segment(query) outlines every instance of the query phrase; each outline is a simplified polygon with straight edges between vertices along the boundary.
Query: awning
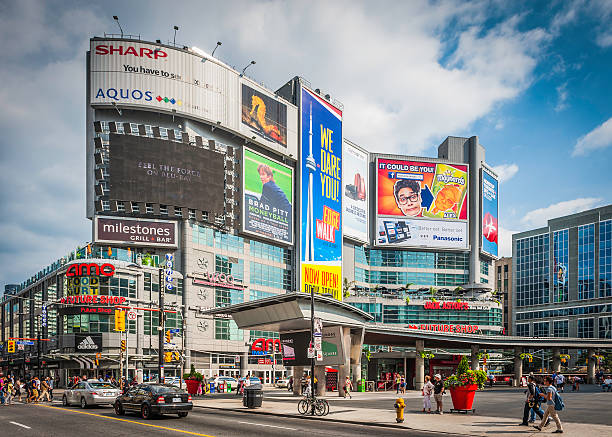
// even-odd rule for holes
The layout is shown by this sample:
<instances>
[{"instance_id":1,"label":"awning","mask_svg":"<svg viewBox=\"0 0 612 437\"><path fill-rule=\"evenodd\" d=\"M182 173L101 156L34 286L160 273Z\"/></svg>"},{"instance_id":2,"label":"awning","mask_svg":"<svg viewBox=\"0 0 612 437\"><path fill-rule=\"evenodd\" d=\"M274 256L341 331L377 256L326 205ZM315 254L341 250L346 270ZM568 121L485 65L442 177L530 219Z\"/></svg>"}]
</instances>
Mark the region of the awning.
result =
<instances>
[{"instance_id":1,"label":"awning","mask_svg":"<svg viewBox=\"0 0 612 437\"><path fill-rule=\"evenodd\" d=\"M95 367L94 361L92 359L85 357L72 357L72 361L73 360L80 364L79 365L81 369L94 369Z\"/></svg>"}]
</instances>

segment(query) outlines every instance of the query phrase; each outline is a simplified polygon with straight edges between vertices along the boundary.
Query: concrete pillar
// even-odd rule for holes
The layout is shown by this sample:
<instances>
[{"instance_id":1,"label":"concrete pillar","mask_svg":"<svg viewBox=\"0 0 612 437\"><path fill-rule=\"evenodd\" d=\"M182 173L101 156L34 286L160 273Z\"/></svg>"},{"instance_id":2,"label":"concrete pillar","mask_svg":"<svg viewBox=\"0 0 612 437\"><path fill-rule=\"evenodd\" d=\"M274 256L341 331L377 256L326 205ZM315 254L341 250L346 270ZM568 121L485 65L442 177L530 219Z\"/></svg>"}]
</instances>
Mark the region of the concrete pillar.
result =
<instances>
[{"instance_id":1,"label":"concrete pillar","mask_svg":"<svg viewBox=\"0 0 612 437\"><path fill-rule=\"evenodd\" d=\"M477 370L480 368L479 365L479 360L478 356L479 352L479 346L477 345L472 345L471 348L471 369L473 370Z\"/></svg>"},{"instance_id":2,"label":"concrete pillar","mask_svg":"<svg viewBox=\"0 0 612 437\"><path fill-rule=\"evenodd\" d=\"M424 362L424 358L422 358L420 354L424 351L424 340L416 340L416 345L415 368L415 390L420 390L424 384L425 372Z\"/></svg>"},{"instance_id":3,"label":"concrete pillar","mask_svg":"<svg viewBox=\"0 0 612 437\"><path fill-rule=\"evenodd\" d=\"M588 349L588 355L587 376L587 383L589 384L593 384L595 380L595 373L596 363L597 359L592 356L596 354L594 349Z\"/></svg>"},{"instance_id":4,"label":"concrete pillar","mask_svg":"<svg viewBox=\"0 0 612 437\"><path fill-rule=\"evenodd\" d=\"M552 372L560 372L561 368L560 349L560 348L556 347L558 348L552 348L553 361L552 366Z\"/></svg>"},{"instance_id":5,"label":"concrete pillar","mask_svg":"<svg viewBox=\"0 0 612 437\"><path fill-rule=\"evenodd\" d=\"M300 366L294 366L293 369L293 394L296 395L300 395L301 393L301 379L304 373L304 367Z\"/></svg>"},{"instance_id":6,"label":"concrete pillar","mask_svg":"<svg viewBox=\"0 0 612 437\"><path fill-rule=\"evenodd\" d=\"M407 361L406 352L403 352L403 374L406 379L406 381L408 381L407 368Z\"/></svg>"},{"instance_id":7,"label":"concrete pillar","mask_svg":"<svg viewBox=\"0 0 612 437\"><path fill-rule=\"evenodd\" d=\"M363 328L356 331L350 331L350 342L351 346L350 353L350 367L352 375L352 379L355 389L358 381L362 379L361 370L361 360L362 356L363 340L365 329Z\"/></svg>"},{"instance_id":8,"label":"concrete pillar","mask_svg":"<svg viewBox=\"0 0 612 437\"><path fill-rule=\"evenodd\" d=\"M240 368L240 376L245 376L247 372L248 364L248 353L243 353L242 355L241 353Z\"/></svg>"},{"instance_id":9,"label":"concrete pillar","mask_svg":"<svg viewBox=\"0 0 612 437\"><path fill-rule=\"evenodd\" d=\"M347 376L350 377L351 363L351 339L350 328L346 327L341 327L341 333L342 337L341 340L343 348L343 363L338 368L338 395L344 397L344 391L342 387Z\"/></svg>"},{"instance_id":10,"label":"concrete pillar","mask_svg":"<svg viewBox=\"0 0 612 437\"><path fill-rule=\"evenodd\" d=\"M523 368L523 361L520 356L523 352L523 348L517 346L514 351L515 355L514 362L514 377L513 386L516 387L520 386L522 376Z\"/></svg>"},{"instance_id":11,"label":"concrete pillar","mask_svg":"<svg viewBox=\"0 0 612 437\"><path fill-rule=\"evenodd\" d=\"M320 366L315 366L315 375L317 382L316 396L324 396L326 392L326 383L325 370L325 366L318 365Z\"/></svg>"}]
</instances>

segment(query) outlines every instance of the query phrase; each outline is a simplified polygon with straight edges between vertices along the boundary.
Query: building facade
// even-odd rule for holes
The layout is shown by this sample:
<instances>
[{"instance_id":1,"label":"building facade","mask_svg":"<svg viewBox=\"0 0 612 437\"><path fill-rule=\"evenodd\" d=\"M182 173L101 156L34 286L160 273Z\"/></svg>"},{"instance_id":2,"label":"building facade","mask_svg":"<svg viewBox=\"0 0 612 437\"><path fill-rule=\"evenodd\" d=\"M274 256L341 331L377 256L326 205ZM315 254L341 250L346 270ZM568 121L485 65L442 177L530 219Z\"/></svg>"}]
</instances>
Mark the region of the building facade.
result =
<instances>
[{"instance_id":1,"label":"building facade","mask_svg":"<svg viewBox=\"0 0 612 437\"><path fill-rule=\"evenodd\" d=\"M326 287L314 285L319 293L329 293L373 315L376 323L404 325L417 329L502 334L502 305L492 293L497 245L497 178L485 161L485 149L476 138L449 137L439 146L437 158L376 154L343 140L338 128L343 106L302 79L294 77L274 93L199 49L131 39L93 38L87 55L86 158L86 215L92 222L92 239L4 294L1 306L2 342L19 341L15 352L2 351L2 369L26 374L34 370L55 374L61 384L78 373L126 375L147 380L158 378L159 336L164 335L165 376L177 376L192 365L205 375L239 376L249 372L269 383L288 374L276 346L277 332L240 331L230 317L207 315L207 310L313 287L304 266L332 277ZM307 186L323 192L309 200L305 186L310 172L323 172ZM313 201L321 218L308 216L308 201ZM310 236L305 238L305 217L309 217ZM345 164L352 152L357 168ZM322 127L332 119L335 131ZM494 204L494 210L485 210L484 203ZM313 156L313 143L322 150ZM166 280L172 279L170 289L163 288ZM318 168L310 161L322 158ZM334 259L325 258L334 248Z\"/></svg>"},{"instance_id":2,"label":"building facade","mask_svg":"<svg viewBox=\"0 0 612 437\"><path fill-rule=\"evenodd\" d=\"M503 324L505 332L509 333L509 335L513 335L511 318L512 310L512 286L513 282L512 275L512 257L503 257L495 261L494 267L495 271L495 287L496 295L499 297L503 304Z\"/></svg>"},{"instance_id":3,"label":"building facade","mask_svg":"<svg viewBox=\"0 0 612 437\"><path fill-rule=\"evenodd\" d=\"M512 322L515 335L530 337L545 337L612 338L612 266L612 205L549 220L547 227L532 230L513 235L513 305Z\"/></svg>"}]
</instances>

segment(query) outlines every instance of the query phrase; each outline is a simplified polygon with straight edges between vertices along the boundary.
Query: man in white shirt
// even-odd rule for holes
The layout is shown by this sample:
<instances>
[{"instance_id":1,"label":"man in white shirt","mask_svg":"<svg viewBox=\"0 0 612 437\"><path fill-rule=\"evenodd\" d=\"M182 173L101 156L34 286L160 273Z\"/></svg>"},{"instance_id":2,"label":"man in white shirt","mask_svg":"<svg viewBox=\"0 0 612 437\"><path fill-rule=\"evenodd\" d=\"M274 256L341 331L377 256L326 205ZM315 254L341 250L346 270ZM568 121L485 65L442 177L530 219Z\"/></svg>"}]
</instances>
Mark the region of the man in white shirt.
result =
<instances>
[{"instance_id":1,"label":"man in white shirt","mask_svg":"<svg viewBox=\"0 0 612 437\"><path fill-rule=\"evenodd\" d=\"M607 388L607 392L608 392L612 391L612 378L609 374L606 379L605 378L602 384L602 391L606 390Z\"/></svg>"},{"instance_id":2,"label":"man in white shirt","mask_svg":"<svg viewBox=\"0 0 612 437\"><path fill-rule=\"evenodd\" d=\"M560 392L564 392L564 385L565 377L560 373L558 373L555 378L555 381L556 385Z\"/></svg>"}]
</instances>

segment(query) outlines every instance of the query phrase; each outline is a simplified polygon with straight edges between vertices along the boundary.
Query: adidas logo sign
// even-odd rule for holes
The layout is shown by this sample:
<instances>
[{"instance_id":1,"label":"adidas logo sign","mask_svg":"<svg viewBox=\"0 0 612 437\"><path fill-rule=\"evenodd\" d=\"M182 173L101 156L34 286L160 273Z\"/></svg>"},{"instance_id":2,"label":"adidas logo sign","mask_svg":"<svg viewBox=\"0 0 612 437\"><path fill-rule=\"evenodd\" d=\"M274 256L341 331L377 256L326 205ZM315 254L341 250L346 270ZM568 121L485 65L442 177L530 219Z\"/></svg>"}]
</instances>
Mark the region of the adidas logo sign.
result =
<instances>
[{"instance_id":1,"label":"adidas logo sign","mask_svg":"<svg viewBox=\"0 0 612 437\"><path fill-rule=\"evenodd\" d=\"M89 336L84 339L78 344L77 349L82 350L97 350L98 348L97 344L94 342L91 336Z\"/></svg>"}]
</instances>

